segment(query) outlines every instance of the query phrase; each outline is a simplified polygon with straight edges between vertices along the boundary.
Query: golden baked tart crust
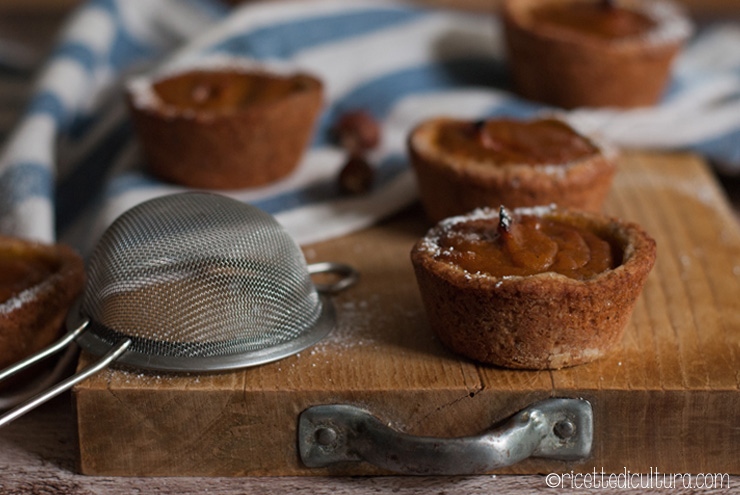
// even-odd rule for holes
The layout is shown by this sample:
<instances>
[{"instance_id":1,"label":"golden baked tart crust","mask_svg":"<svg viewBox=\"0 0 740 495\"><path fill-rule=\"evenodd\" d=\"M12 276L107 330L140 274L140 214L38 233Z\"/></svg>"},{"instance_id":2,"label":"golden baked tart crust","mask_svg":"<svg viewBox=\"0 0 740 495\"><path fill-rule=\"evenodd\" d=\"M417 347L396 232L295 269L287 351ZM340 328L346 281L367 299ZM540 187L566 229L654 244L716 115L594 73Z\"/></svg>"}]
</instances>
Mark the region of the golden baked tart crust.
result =
<instances>
[{"instance_id":1,"label":"golden baked tart crust","mask_svg":"<svg viewBox=\"0 0 740 495\"><path fill-rule=\"evenodd\" d=\"M421 122L409 135L408 147L419 190L420 199L429 218L435 221L468 212L479 207L497 208L501 205L516 207L556 204L562 207L596 211L600 210L609 190L616 168L616 151L581 134L559 120L546 118L523 121L500 119L478 122L442 117ZM491 143L490 132L496 136L495 143Z\"/></svg>"},{"instance_id":2,"label":"golden baked tart crust","mask_svg":"<svg viewBox=\"0 0 740 495\"><path fill-rule=\"evenodd\" d=\"M514 90L523 97L566 108L584 107L632 107L649 106L658 102L667 84L673 60L692 32L690 20L669 0L617 0L610 2L595 0L506 0L502 12L509 67Z\"/></svg>"},{"instance_id":3,"label":"golden baked tart crust","mask_svg":"<svg viewBox=\"0 0 740 495\"><path fill-rule=\"evenodd\" d=\"M513 210L512 218L531 216L595 235L609 246L613 256L606 262L608 268L579 277L545 270L539 273L522 275L492 275L485 270L472 272L456 262L448 239L455 236L484 245L497 242L500 213L491 209L480 209L463 216L447 219L430 230L412 249L411 256L419 288L430 325L445 346L457 353L477 361L516 369L557 369L592 361L603 356L619 341L655 259L656 247L654 240L636 224L590 213L540 207ZM554 237L567 237L572 234L555 234ZM521 245L526 249L531 247L529 242Z\"/></svg>"},{"instance_id":4,"label":"golden baked tart crust","mask_svg":"<svg viewBox=\"0 0 740 495\"><path fill-rule=\"evenodd\" d=\"M287 176L296 168L311 138L314 125L322 107L323 83L311 75L299 73L282 75L234 67L191 70L152 80L144 78L135 79L129 84L128 103L148 170L162 179L187 186L217 189L231 189L262 186Z\"/></svg>"},{"instance_id":5,"label":"golden baked tart crust","mask_svg":"<svg viewBox=\"0 0 740 495\"><path fill-rule=\"evenodd\" d=\"M0 370L47 346L58 337L68 310L82 291L85 278L83 261L73 250L63 245L49 245L8 237L0 236Z\"/></svg>"}]
</instances>

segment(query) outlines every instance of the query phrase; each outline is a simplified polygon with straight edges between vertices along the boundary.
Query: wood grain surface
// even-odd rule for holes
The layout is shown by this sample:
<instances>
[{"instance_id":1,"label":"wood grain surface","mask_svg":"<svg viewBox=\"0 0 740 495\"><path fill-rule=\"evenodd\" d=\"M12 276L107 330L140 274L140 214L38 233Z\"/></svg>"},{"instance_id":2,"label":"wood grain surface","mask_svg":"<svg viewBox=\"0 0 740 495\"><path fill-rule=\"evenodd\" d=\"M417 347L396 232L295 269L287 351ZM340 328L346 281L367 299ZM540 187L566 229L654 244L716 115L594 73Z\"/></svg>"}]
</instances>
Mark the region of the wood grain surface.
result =
<instances>
[{"instance_id":1,"label":"wood grain surface","mask_svg":"<svg viewBox=\"0 0 740 495\"><path fill-rule=\"evenodd\" d=\"M69 396L64 395L0 430L0 492L4 495L125 495L136 494L159 495L237 495L252 494L373 495L388 493L400 495L464 495L479 494L520 495L546 493L573 493L569 483L549 489L544 475L495 475L448 477L415 477L393 476L351 477L129 477L87 476L79 475L73 412ZM671 489L648 489L637 487L627 489L623 486L586 488L579 484L577 493L611 495L638 494L657 494L688 495L699 493L723 494L740 493L740 476L732 476L712 490L694 488L693 481L684 478Z\"/></svg>"},{"instance_id":2,"label":"wood grain surface","mask_svg":"<svg viewBox=\"0 0 740 495\"><path fill-rule=\"evenodd\" d=\"M737 308L725 314L716 313L717 298L733 299L738 291L701 273L704 263L710 263L713 276L720 269L724 282L736 278L738 231L725 202L704 166L693 157L630 155L626 168L619 174L608 207L611 213L645 219L645 226L653 230L652 223L663 224L662 216L680 215L669 224L669 230L681 232L680 238L692 238L693 252L681 253L660 243L660 261L651 280L665 295L683 293L679 300L691 308L701 303L707 313L691 316L686 308L674 308L673 314L647 308L653 304L646 296L617 355L594 365L599 374L588 379L613 395L620 384L633 384L636 396L663 395L662 408L636 411L629 400L610 400L616 417L633 415L620 436L639 443L653 426L665 422L665 415L675 415L675 407L682 411L680 422L669 427L680 440L686 427L702 429L707 423L707 413L719 408L716 436L701 441L705 446L693 461L689 439L681 441L680 456L695 473L708 466L702 460L713 454L736 460L739 446L728 430L738 431L737 384L728 379L739 368L716 365L676 337L680 331L706 331L700 318L725 321L724 343L737 338ZM276 477L121 477L80 475L74 412L68 396L63 396L0 430L0 494L179 494L306 493L339 495L388 493L413 494L445 493L450 494L490 493L511 494L539 493L546 490L546 477L538 475L492 475L461 477L344 476ZM344 353L344 347L371 348L376 338L373 330L396 312L378 316L363 326L334 333L322 346ZM635 339L648 333L650 345L658 349L661 340L682 351L652 360L649 368L631 369L625 355L644 351ZM521 372L477 372L471 378L470 390L479 390L484 379L494 390L509 390L522 384ZM378 227L409 238L426 229L417 211L412 210ZM127 435L120 425L105 424L103 436L122 435L109 439L135 455L148 447L134 430ZM641 194L629 171L647 168L651 179L650 195L635 206L620 205L620 195ZM584 367L555 375L529 376L532 388L565 387L588 369ZM349 291L336 301L344 324L373 302ZM657 211L658 189L683 199L680 211ZM697 298L697 291L683 283L660 280L664 270L714 290ZM584 493L665 493L664 489L595 488L577 490ZM293 367L300 359L319 365L311 351L281 365L292 378L285 384L300 382ZM732 476L709 493L739 493L740 477ZM649 333L654 320L677 327L672 332L653 334ZM306 249L309 259L323 259L329 244ZM727 390L712 390L707 384L718 375L728 380ZM685 495L702 491L682 482L669 492ZM127 379L164 383L167 377L127 375ZM419 349L434 349L445 362L455 359L428 341ZM647 384L661 382L660 376L666 376L666 390L646 392ZM395 353L403 353L409 337L394 336ZM672 473L663 466L664 455L646 459L663 473ZM681 215L708 222L706 227L691 228L696 222L683 223ZM366 274L357 289L381 283ZM712 245L726 246L718 259L712 261ZM112 371L98 383L103 394L109 378L122 372ZM620 371L609 380L600 378L610 367ZM688 387L698 391L689 402L682 391ZM404 315L405 321L413 322L424 317L418 313ZM204 418L197 419L184 436L197 436L193 430ZM688 379L694 369L704 370L698 380ZM352 249L344 249L345 261L357 256ZM571 493L568 484L551 492ZM633 449L629 455L647 457L640 449ZM147 425L148 418L141 416L137 428ZM722 404L726 401L735 402L734 411ZM458 363L460 377L468 363ZM227 387L230 380L221 375L220 381ZM672 442L671 436L651 442ZM710 233L711 243L705 238L704 228ZM125 402L119 402L119 408L130 408ZM354 248L367 255L364 246ZM390 267L381 272L393 276ZM365 373L360 365L355 374Z\"/></svg>"},{"instance_id":3,"label":"wood grain surface","mask_svg":"<svg viewBox=\"0 0 740 495\"><path fill-rule=\"evenodd\" d=\"M551 397L585 397L592 403L596 420L593 457L579 464L530 459L498 473L538 473L570 469L646 472L658 462L663 472L740 472L740 408L739 371L740 356L740 233L721 191L703 162L692 155L625 154L606 206L607 213L640 223L658 242L658 259L620 345L607 359L560 371L514 371L479 365L448 353L429 331L408 257L412 243L430 226L416 207L378 226L355 234L305 248L308 261L341 261L355 265L363 275L360 284L335 298L339 325L327 339L307 351L279 362L251 369L208 376L174 376L116 369L105 371L76 388L81 465L83 473L102 475L197 475L204 476L354 474L380 474L376 468L362 463L312 471L301 464L296 449L296 417L310 405L337 403L361 405L385 421L410 434L449 437L477 434L536 400Z\"/></svg>"},{"instance_id":4,"label":"wood grain surface","mask_svg":"<svg viewBox=\"0 0 740 495\"><path fill-rule=\"evenodd\" d=\"M389 493L412 494L445 493L449 495L479 493L522 494L546 492L565 493L573 491L566 488L546 490L545 477L537 475L494 475L463 477L413 477L391 476L356 477L192 477L117 477L80 475L76 418L69 395L65 395L0 430L0 494L106 494L115 495L135 493L160 494L182 494L305 493L341 495ZM38 54L46 51L62 18L79 0L7 0L0 3L0 31L30 45ZM735 239L740 208L740 180L724 177L722 181L736 207L735 224L727 218L725 201L714 195L715 184L702 178L696 186L683 180L679 186L665 182L664 187L682 189L687 203L682 209L692 215L710 210L710 230L716 234L728 228ZM671 376L670 383L692 382L696 388L718 373L731 384L731 370L701 358L696 366L664 356L639 372L625 368L621 370L631 383L644 384L659 376ZM632 335L643 335L655 320L695 332L700 343L714 345L699 333L704 330L702 322L692 321L695 314L680 307L664 314L643 308L634 317ZM710 397L691 404L679 398L664 399L664 405L688 406L682 423L700 427L706 422L703 412L719 407L722 411L724 398L710 390ZM715 424L717 445L706 450L735 460L740 447L735 439L728 444L726 428L738 430L738 415L737 407ZM740 5L736 0L686 0L695 15L737 19ZM712 279L702 274L691 253L672 258L664 270L699 281L699 286L714 286ZM717 289L695 300L697 292L683 284L664 282L666 292L685 302L719 298L736 299L737 291L722 293ZM622 432L624 437L636 439L652 424L662 422L661 410L646 410ZM670 493L686 495L696 493L740 493L740 477L734 476L720 488L708 491L678 484ZM656 339L667 338L682 355L693 361L697 352L677 337L677 330L648 336L654 347ZM721 321L728 329L737 328L737 309L720 314L713 302L699 316ZM666 493L665 489L625 489L621 487L607 488L578 489L582 493L618 494L629 493ZM489 0L440 0L436 4L488 10ZM723 234L709 242L702 240L696 250L705 263L709 244L725 245ZM675 169L675 162L661 159L670 176L677 174L690 180L695 166L690 164L688 174ZM737 256L723 252L725 277L735 269ZM339 299L338 306L348 313L357 297L348 292ZM624 339L622 346L640 353L642 341ZM729 400L737 402L737 386L728 385ZM502 376L498 388L509 386L513 377ZM692 237L694 232L681 225L682 237ZM11 111L16 114L23 101L13 101ZM315 260L321 256L320 248L307 253ZM617 403L616 414L631 406ZM620 214L619 206L610 200L610 209ZM699 369L703 372L689 379L691 369ZM666 390L653 393L668 396L677 391ZM124 440L132 450L138 448L131 440ZM648 459L660 468L662 460L658 459ZM697 193L708 188L710 197ZM2 111L8 110L8 102L3 102ZM651 199L642 201L652 208ZM609 381L601 385L606 387L615 382ZM646 457L636 450L633 455ZM432 6L436 0L427 0Z\"/></svg>"}]
</instances>

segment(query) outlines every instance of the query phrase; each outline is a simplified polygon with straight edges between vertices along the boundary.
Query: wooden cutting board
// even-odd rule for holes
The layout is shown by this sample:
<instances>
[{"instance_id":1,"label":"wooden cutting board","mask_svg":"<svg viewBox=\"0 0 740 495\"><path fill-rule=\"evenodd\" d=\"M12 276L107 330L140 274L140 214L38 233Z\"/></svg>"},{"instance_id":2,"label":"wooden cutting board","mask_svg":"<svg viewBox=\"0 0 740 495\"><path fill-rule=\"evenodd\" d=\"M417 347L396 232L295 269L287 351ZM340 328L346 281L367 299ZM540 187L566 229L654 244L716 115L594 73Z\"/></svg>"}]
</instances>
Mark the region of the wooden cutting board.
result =
<instances>
[{"instance_id":1,"label":"wooden cutting board","mask_svg":"<svg viewBox=\"0 0 740 495\"><path fill-rule=\"evenodd\" d=\"M297 416L310 405L339 403L359 405L394 427L410 434L449 437L477 434L533 402L548 397L584 397L594 407L594 444L588 460L570 464L560 461L530 459L498 472L516 473L585 471L640 472L658 469L664 473L740 473L740 229L709 169L699 158L687 155L625 154L606 207L607 213L640 223L658 242L658 259L620 345L609 358L590 364L554 372L514 371L476 364L446 352L429 330L409 260L410 247L430 226L417 206L379 225L349 236L304 248L308 261L339 261L354 264L363 274L358 285L335 297L338 326L323 342L295 356L256 368L212 375L180 376L107 369L74 389L78 419L81 472L95 475L184 476L376 474L382 471L364 462L313 470L302 465L297 451Z\"/></svg>"}]
</instances>

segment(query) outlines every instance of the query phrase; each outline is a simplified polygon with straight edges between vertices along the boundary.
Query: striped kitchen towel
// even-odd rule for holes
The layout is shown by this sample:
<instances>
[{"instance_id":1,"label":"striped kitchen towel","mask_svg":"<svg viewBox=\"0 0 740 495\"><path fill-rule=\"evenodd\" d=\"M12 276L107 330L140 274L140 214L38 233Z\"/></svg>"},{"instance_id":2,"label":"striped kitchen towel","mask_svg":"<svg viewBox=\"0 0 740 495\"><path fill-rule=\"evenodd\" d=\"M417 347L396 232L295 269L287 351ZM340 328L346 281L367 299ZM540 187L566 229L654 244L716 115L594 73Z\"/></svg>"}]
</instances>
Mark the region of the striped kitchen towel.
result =
<instances>
[{"instance_id":1,"label":"striped kitchen towel","mask_svg":"<svg viewBox=\"0 0 740 495\"><path fill-rule=\"evenodd\" d=\"M518 98L508 91L500 25L496 16L428 9L384 1L308 0L247 4L231 11L215 0L90 0L75 12L62 31L56 48L39 74L28 109L7 140L0 159L0 231L4 233L46 241L63 240L86 254L108 224L120 213L146 199L184 190L181 186L160 182L146 173L122 98L125 81L137 74L198 63L209 58L247 57L256 63L307 70L319 75L326 85L326 107L318 123L315 136L297 171L285 180L259 189L224 191L226 195L254 204L274 215L301 244L342 235L367 226L413 202L417 194L405 151L405 139L409 129L423 118L444 114L474 119L494 115L531 116L544 107ZM566 114L578 127L600 134L618 145L664 149L692 149L705 155L725 171L740 173L740 26L727 24L700 30L678 61L671 86L661 104L653 108L628 111L581 109ZM342 112L360 108L370 111L382 125L382 144L369 156L377 169L375 188L367 195L345 196L338 192L335 179L346 156L330 139L330 125Z\"/></svg>"}]
</instances>

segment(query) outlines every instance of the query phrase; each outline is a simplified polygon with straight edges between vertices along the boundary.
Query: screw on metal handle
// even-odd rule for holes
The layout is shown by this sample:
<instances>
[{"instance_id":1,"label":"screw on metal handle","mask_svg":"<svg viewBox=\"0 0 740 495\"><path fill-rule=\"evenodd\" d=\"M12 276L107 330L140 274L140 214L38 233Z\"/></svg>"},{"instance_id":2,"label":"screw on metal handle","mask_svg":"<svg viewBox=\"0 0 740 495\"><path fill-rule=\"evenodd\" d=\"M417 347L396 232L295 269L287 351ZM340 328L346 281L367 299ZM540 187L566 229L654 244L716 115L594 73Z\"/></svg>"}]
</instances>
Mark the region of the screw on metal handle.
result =
<instances>
[{"instance_id":1,"label":"screw on metal handle","mask_svg":"<svg viewBox=\"0 0 740 495\"><path fill-rule=\"evenodd\" d=\"M580 399L549 399L530 406L510 417L505 423L479 436L456 438L440 438L412 436L392 429L365 410L349 405L326 405L310 407L299 416L299 448L302 461L308 467L324 467L338 462L365 461L384 469L402 474L419 475L465 475L486 473L498 468L509 466L529 457L536 457L565 460L574 460L586 458L591 450L593 431L592 407L588 401Z\"/></svg>"}]
</instances>

